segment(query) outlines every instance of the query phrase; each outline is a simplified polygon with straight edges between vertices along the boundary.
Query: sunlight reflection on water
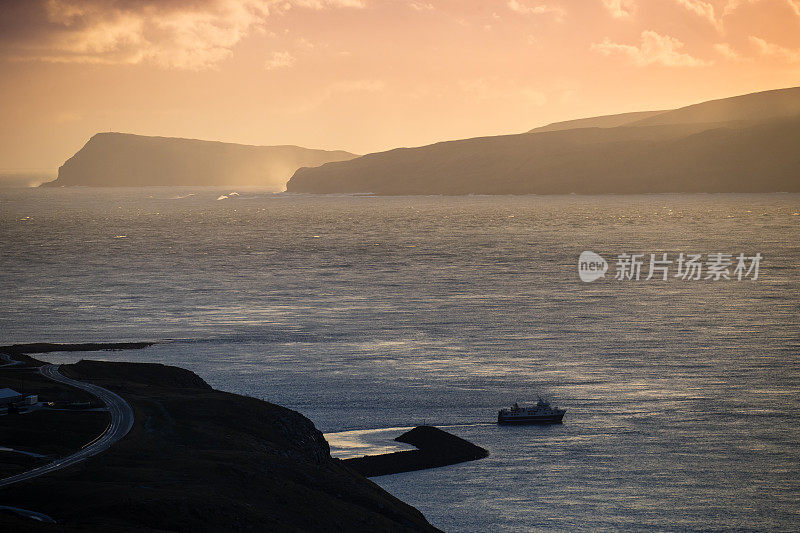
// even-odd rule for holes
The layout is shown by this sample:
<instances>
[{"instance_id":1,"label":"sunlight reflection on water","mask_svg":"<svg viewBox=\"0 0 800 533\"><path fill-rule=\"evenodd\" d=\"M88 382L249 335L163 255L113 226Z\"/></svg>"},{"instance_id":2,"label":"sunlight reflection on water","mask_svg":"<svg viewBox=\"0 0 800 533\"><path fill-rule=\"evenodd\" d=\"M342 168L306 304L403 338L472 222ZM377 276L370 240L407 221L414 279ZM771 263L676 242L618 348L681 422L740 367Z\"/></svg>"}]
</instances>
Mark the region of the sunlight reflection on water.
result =
<instances>
[{"instance_id":1,"label":"sunlight reflection on water","mask_svg":"<svg viewBox=\"0 0 800 533\"><path fill-rule=\"evenodd\" d=\"M316 197L249 193L216 202L223 190L171 189L55 189L0 192L0 287L5 305L0 317L3 342L135 340L171 340L140 351L49 355L48 360L68 361L83 357L164 362L192 369L216 387L269 400L303 412L343 450L373 450L392 445L389 430L427 423L442 427L491 451L487 459L437 469L375 478L380 485L421 510L432 523L448 531L613 530L800 530L800 278L799 195L697 195L423 198ZM575 262L583 249L609 256L624 252L762 253L766 261L757 282L579 282ZM568 410L561 426L507 428L494 425L497 409L516 401L534 401L541 393Z\"/></svg>"}]
</instances>

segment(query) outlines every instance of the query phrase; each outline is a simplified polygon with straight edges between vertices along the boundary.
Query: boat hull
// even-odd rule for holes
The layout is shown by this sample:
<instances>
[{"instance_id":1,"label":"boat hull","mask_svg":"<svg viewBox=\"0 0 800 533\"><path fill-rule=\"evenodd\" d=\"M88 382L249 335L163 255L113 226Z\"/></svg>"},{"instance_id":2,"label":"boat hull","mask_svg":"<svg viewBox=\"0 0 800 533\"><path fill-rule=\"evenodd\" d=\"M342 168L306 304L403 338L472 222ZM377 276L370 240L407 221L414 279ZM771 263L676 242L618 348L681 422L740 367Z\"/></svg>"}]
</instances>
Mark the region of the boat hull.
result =
<instances>
[{"instance_id":1,"label":"boat hull","mask_svg":"<svg viewBox=\"0 0 800 533\"><path fill-rule=\"evenodd\" d=\"M564 414L562 412L561 414L545 416L506 416L498 415L498 424L507 425L518 425L527 424L540 425L561 424L563 419Z\"/></svg>"}]
</instances>

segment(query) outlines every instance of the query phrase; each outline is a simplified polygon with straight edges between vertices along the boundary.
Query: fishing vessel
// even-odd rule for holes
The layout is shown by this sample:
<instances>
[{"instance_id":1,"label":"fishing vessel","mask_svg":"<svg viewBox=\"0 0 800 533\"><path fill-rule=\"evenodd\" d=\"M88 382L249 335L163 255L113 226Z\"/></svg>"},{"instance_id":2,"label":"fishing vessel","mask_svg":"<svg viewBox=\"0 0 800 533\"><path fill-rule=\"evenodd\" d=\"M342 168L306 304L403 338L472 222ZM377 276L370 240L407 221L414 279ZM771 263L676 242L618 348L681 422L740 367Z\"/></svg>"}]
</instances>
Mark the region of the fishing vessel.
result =
<instances>
[{"instance_id":1,"label":"fishing vessel","mask_svg":"<svg viewBox=\"0 0 800 533\"><path fill-rule=\"evenodd\" d=\"M548 401L544 400L540 397L534 407L521 407L516 403L509 409L501 409L498 413L498 424L560 424L566 411L550 405Z\"/></svg>"}]
</instances>

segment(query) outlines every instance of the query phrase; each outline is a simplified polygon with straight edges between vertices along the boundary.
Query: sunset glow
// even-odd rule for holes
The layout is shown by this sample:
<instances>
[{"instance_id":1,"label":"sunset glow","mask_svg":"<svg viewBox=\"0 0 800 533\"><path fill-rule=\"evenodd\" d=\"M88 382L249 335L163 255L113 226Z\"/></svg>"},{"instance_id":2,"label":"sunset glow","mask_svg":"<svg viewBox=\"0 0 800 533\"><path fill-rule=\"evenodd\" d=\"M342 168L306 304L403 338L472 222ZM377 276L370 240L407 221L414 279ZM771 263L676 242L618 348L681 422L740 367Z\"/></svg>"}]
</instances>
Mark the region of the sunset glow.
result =
<instances>
[{"instance_id":1,"label":"sunset glow","mask_svg":"<svg viewBox=\"0 0 800 533\"><path fill-rule=\"evenodd\" d=\"M218 140L249 144L287 144L364 153L457 138L520 132L554 121L608 113L671 108L710 99L800 84L800 0L589 0L518 0L487 2L443 0L192 0L170 1L39 0L22 2L0 1L0 112L4 125L0 142L0 169L55 169L99 130Z\"/></svg>"}]
</instances>

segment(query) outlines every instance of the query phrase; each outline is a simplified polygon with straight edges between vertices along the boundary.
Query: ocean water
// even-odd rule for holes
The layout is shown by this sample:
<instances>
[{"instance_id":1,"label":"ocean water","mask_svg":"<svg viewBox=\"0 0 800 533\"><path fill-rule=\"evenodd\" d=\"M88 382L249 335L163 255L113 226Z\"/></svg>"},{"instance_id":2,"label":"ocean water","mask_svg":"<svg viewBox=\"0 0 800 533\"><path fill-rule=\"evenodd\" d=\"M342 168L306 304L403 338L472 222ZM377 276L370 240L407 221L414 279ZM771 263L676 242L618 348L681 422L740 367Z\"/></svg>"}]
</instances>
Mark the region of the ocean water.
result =
<instances>
[{"instance_id":1,"label":"ocean water","mask_svg":"<svg viewBox=\"0 0 800 533\"><path fill-rule=\"evenodd\" d=\"M96 352L92 358L164 362L192 369L217 388L255 396L299 410L335 441L339 455L385 446L404 428L426 423L442 427L490 450L488 459L431 470L374 478L377 483L422 511L433 524L447 531L515 531L585 529L642 530L799 530L800 519L800 195L687 195L508 197L409 197L311 196L196 188L76 189L9 189L0 191L0 339L1 343L45 341L163 340L145 351ZM763 255L758 280L614 280L613 274L589 284L579 281L577 259L583 250L595 251L613 264L617 254L739 253ZM568 409L563 426L499 427L494 423L498 407L535 400L541 394ZM52 354L50 361L71 361L76 354Z\"/></svg>"}]
</instances>

